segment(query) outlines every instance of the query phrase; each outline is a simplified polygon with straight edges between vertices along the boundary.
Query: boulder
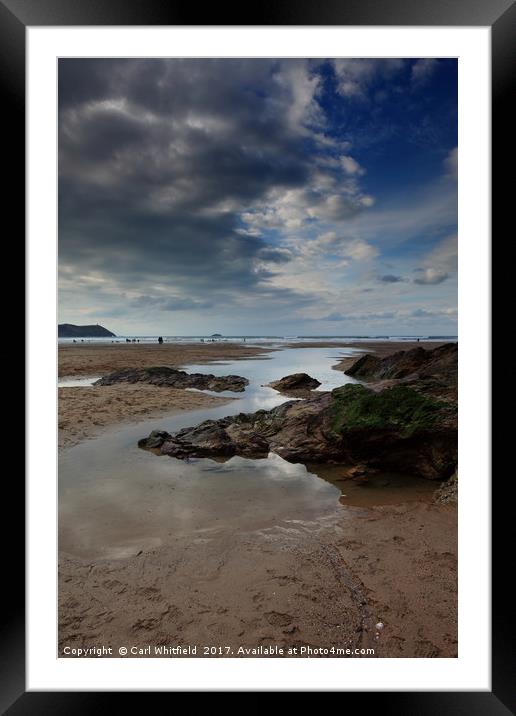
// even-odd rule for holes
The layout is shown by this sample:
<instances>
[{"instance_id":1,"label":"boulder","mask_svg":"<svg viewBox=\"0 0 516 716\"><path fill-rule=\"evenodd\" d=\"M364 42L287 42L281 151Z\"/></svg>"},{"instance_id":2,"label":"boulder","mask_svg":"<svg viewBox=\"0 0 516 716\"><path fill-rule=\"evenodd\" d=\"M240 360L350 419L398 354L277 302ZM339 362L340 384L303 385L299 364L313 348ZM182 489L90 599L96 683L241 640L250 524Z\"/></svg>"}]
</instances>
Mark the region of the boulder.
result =
<instances>
[{"instance_id":1,"label":"boulder","mask_svg":"<svg viewBox=\"0 0 516 716\"><path fill-rule=\"evenodd\" d=\"M319 381L305 373L296 373L284 377L279 380L271 382L269 386L280 392L288 395L305 394L321 385Z\"/></svg>"}]
</instances>

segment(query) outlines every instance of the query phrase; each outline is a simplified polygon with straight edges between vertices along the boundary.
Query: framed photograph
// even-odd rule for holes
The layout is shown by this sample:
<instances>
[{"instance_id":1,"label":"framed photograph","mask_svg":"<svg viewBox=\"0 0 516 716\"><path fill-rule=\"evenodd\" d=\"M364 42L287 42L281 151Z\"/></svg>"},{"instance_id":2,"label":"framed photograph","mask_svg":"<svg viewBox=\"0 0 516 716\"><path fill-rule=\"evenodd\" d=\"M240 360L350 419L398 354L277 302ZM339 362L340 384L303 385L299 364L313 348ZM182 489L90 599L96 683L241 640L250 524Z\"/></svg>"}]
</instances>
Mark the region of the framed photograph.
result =
<instances>
[{"instance_id":1,"label":"framed photograph","mask_svg":"<svg viewBox=\"0 0 516 716\"><path fill-rule=\"evenodd\" d=\"M492 574L507 572L507 517L497 514L493 562L491 526L490 364L491 162L506 155L514 114L509 101L514 57L515 8L512 2L392 2L257 9L237 22L226 10L208 11L199 25L192 11L150 2L73 3L0 0L0 45L7 144L12 153L7 205L25 213L28 339L25 501L21 481L12 486L8 504L25 519L25 533L5 540L8 607L3 618L1 707L9 714L99 711L111 692L344 691L356 698L383 699L395 713L512 713L514 655L506 588L491 594ZM508 186L499 179L492 194L495 217L509 206Z\"/></svg>"}]
</instances>

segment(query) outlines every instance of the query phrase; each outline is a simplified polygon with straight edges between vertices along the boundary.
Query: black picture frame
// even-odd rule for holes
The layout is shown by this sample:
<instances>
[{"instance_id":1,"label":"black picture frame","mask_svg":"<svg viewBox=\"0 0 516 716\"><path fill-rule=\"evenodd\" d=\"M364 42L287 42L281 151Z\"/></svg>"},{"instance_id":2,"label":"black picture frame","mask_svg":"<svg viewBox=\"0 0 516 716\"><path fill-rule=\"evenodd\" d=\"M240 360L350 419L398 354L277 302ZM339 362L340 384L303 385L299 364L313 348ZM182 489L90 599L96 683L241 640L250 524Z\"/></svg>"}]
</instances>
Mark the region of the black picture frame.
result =
<instances>
[{"instance_id":1,"label":"black picture frame","mask_svg":"<svg viewBox=\"0 0 516 716\"><path fill-rule=\"evenodd\" d=\"M509 139L516 125L510 90L516 59L516 4L511 0L325 0L310 3L302 0L267 0L236 14L232 5L209 4L200 11L196 5L152 0L0 0L0 79L4 144L4 174L9 176L5 206L14 220L19 246L24 244L21 237L25 212L25 35L27 26L134 25L256 25L447 26L490 26L492 35L493 231L502 226L511 205L512 184L502 179L502 170L507 158ZM492 691L346 693L346 709L362 706L379 707L383 713L490 715L516 713L515 644L512 612L513 598L506 584L511 565L507 550L511 522L504 484L502 491L493 491L493 504L496 516L493 520ZM0 616L0 710L12 716L27 714L70 714L120 712L113 704L123 693L25 692L24 486L21 480L4 486L8 491L5 501L12 519L3 543L8 547L2 554L5 572L10 574L9 587L2 590L7 603ZM133 709L148 694L132 693L130 697Z\"/></svg>"}]
</instances>

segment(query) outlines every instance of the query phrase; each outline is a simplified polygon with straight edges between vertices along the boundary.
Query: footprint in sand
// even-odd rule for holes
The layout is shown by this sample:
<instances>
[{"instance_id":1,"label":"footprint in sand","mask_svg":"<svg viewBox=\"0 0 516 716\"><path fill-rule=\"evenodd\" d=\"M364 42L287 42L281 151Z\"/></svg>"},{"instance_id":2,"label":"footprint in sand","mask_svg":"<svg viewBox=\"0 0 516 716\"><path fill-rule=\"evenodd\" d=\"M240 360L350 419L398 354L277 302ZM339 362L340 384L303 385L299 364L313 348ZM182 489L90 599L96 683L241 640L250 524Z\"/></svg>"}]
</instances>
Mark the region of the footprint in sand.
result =
<instances>
[{"instance_id":1,"label":"footprint in sand","mask_svg":"<svg viewBox=\"0 0 516 716\"><path fill-rule=\"evenodd\" d=\"M284 627L289 625L293 621L293 617L288 614L273 611L265 613L266 620L273 626L280 626Z\"/></svg>"}]
</instances>

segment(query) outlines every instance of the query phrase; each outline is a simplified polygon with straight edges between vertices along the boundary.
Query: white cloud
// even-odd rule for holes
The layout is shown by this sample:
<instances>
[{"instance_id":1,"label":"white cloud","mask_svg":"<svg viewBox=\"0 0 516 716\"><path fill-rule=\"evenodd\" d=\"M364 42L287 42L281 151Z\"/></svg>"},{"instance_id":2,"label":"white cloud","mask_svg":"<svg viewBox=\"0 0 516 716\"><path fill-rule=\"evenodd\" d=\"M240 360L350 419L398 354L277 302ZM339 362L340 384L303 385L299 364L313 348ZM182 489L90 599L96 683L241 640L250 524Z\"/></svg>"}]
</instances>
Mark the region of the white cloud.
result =
<instances>
[{"instance_id":1,"label":"white cloud","mask_svg":"<svg viewBox=\"0 0 516 716\"><path fill-rule=\"evenodd\" d=\"M277 229L287 233L301 228L308 222L315 220L338 223L352 218L374 205L374 197L361 192L360 187L352 180L339 185L336 192L335 182L331 175L326 175L320 171L316 171L308 188L284 190L274 189L269 193L264 201L258 202L251 208L240 215L241 220L252 230Z\"/></svg>"},{"instance_id":2,"label":"white cloud","mask_svg":"<svg viewBox=\"0 0 516 716\"><path fill-rule=\"evenodd\" d=\"M457 252L458 248L457 243L457 234L453 234L446 238L429 253L426 260L432 265L437 266L451 272L456 270L457 266Z\"/></svg>"},{"instance_id":3,"label":"white cloud","mask_svg":"<svg viewBox=\"0 0 516 716\"><path fill-rule=\"evenodd\" d=\"M346 174L351 175L362 175L366 172L353 157L345 155L340 157L340 162Z\"/></svg>"},{"instance_id":4,"label":"white cloud","mask_svg":"<svg viewBox=\"0 0 516 716\"><path fill-rule=\"evenodd\" d=\"M324 116L321 109L316 100L316 96L318 92L320 83L319 75L309 73L308 63L287 63L282 63L281 70L276 76L276 80L290 95L287 112L289 123L292 129L303 132L307 131L307 127L319 127L323 124ZM320 142L323 135L318 134Z\"/></svg>"},{"instance_id":5,"label":"white cloud","mask_svg":"<svg viewBox=\"0 0 516 716\"><path fill-rule=\"evenodd\" d=\"M426 285L436 285L445 281L450 275L455 273L457 269L457 235L453 234L445 239L426 255L423 262L423 267L418 270L418 276L414 279L414 283Z\"/></svg>"},{"instance_id":6,"label":"white cloud","mask_svg":"<svg viewBox=\"0 0 516 716\"><path fill-rule=\"evenodd\" d=\"M363 240L357 239L349 239L344 237L340 237L336 232L327 232L312 240L310 244L321 250L332 251L340 256L354 260L368 260L373 258L378 255L377 249L369 243Z\"/></svg>"},{"instance_id":7,"label":"white cloud","mask_svg":"<svg viewBox=\"0 0 516 716\"><path fill-rule=\"evenodd\" d=\"M449 274L444 271L430 267L429 268L421 270L421 274L415 279L414 278L414 283L419 284L431 285L440 284L448 278Z\"/></svg>"}]
</instances>

